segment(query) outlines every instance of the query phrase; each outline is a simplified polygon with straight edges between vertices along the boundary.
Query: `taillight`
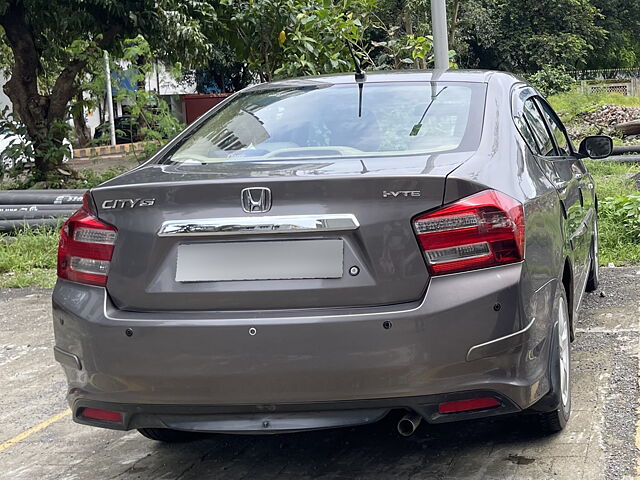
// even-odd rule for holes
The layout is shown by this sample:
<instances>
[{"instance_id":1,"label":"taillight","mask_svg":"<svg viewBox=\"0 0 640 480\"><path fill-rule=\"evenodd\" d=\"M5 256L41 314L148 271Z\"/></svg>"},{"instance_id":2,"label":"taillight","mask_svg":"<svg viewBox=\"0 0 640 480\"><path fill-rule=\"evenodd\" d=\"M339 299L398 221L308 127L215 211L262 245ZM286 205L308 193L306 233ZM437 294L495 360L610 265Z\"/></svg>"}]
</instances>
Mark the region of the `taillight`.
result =
<instances>
[{"instance_id":1,"label":"taillight","mask_svg":"<svg viewBox=\"0 0 640 480\"><path fill-rule=\"evenodd\" d=\"M524 258L524 216L522 204L505 194L492 190L487 190L462 199L438 210L420 216L414 219L413 226L432 275L446 274L518 262Z\"/></svg>"},{"instance_id":2,"label":"taillight","mask_svg":"<svg viewBox=\"0 0 640 480\"><path fill-rule=\"evenodd\" d=\"M85 193L83 200L83 207L72 215L63 225L60 234L57 269L58 277L81 283L102 286L106 286L110 263L117 235L116 228L97 219L94 215L94 211L89 193Z\"/></svg>"}]
</instances>

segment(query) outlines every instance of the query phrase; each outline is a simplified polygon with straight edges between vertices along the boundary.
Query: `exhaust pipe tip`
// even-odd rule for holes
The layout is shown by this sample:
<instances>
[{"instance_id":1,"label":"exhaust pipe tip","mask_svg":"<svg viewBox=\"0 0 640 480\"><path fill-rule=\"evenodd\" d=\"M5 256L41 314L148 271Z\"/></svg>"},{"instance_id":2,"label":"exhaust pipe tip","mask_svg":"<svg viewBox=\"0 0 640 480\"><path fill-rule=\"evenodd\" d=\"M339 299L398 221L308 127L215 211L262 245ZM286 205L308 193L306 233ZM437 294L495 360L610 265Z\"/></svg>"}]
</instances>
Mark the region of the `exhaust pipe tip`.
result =
<instances>
[{"instance_id":1,"label":"exhaust pipe tip","mask_svg":"<svg viewBox=\"0 0 640 480\"><path fill-rule=\"evenodd\" d=\"M397 430L400 435L407 437L413 435L419 426L422 420L421 416L415 413L408 413L399 420L397 426Z\"/></svg>"}]
</instances>

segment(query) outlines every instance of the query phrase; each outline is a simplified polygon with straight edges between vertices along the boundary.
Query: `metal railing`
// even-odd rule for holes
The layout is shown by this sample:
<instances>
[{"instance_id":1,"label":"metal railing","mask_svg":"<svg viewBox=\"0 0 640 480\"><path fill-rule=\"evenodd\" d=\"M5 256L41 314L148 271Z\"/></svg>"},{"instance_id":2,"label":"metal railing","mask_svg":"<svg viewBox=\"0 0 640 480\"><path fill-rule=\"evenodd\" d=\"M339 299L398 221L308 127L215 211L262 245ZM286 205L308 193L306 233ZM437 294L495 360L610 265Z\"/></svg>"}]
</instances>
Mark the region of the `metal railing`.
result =
<instances>
[{"instance_id":1,"label":"metal railing","mask_svg":"<svg viewBox=\"0 0 640 480\"><path fill-rule=\"evenodd\" d=\"M619 80L636 78L640 78L640 68L619 68L615 69L601 69L568 71L567 73L577 81L584 80Z\"/></svg>"}]
</instances>

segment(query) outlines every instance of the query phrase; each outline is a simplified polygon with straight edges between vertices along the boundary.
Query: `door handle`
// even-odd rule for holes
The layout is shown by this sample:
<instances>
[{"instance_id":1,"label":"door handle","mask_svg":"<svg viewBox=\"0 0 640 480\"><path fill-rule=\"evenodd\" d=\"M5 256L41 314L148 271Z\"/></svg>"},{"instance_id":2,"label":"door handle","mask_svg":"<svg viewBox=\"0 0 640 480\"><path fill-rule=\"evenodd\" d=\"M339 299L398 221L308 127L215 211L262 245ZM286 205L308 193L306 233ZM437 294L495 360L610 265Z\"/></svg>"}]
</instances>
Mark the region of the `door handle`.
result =
<instances>
[{"instance_id":1,"label":"door handle","mask_svg":"<svg viewBox=\"0 0 640 480\"><path fill-rule=\"evenodd\" d=\"M580 173L575 173L575 178L579 180L583 178L584 174Z\"/></svg>"}]
</instances>

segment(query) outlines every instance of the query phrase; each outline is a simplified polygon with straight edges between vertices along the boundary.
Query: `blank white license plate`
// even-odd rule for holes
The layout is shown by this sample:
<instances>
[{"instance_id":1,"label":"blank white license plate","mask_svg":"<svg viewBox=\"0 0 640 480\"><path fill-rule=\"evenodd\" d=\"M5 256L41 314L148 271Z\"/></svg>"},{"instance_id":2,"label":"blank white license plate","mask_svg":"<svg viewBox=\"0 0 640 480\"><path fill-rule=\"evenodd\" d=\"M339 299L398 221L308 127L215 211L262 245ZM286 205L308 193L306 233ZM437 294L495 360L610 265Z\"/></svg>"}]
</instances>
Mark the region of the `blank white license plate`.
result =
<instances>
[{"instance_id":1,"label":"blank white license plate","mask_svg":"<svg viewBox=\"0 0 640 480\"><path fill-rule=\"evenodd\" d=\"M259 280L341 278L343 273L343 241L339 239L323 240L268 241L183 244L178 246L176 281L181 282Z\"/></svg>"}]
</instances>

